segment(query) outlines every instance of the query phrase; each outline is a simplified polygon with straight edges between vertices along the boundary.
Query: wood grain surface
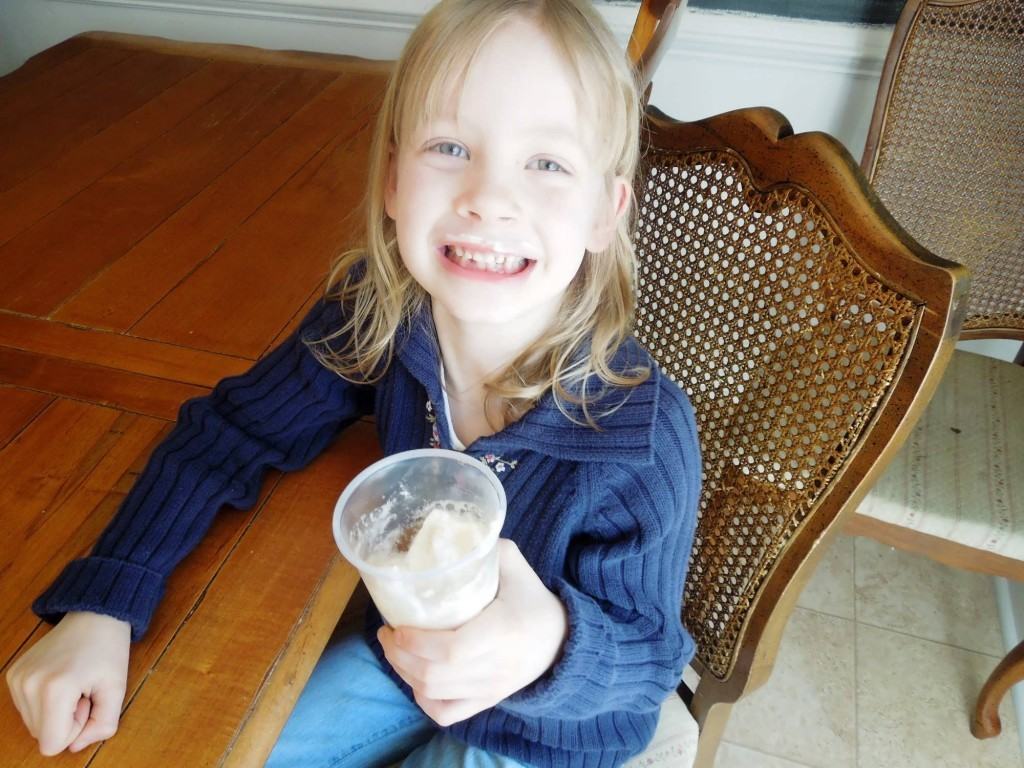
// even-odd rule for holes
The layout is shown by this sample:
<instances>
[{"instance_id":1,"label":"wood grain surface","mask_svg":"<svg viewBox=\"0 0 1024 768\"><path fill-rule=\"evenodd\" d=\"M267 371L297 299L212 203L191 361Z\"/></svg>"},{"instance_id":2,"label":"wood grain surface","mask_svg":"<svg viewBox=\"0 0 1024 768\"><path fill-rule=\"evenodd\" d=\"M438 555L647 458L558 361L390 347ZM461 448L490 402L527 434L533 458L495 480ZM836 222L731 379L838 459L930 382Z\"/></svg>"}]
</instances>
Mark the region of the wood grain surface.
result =
<instances>
[{"instance_id":1,"label":"wood grain surface","mask_svg":"<svg viewBox=\"0 0 1024 768\"><path fill-rule=\"evenodd\" d=\"M341 56L173 41L103 32L79 35L37 55L0 80L0 514L0 669L48 631L29 606L71 559L87 554L187 399L204 394L222 378L242 372L292 331L320 293L332 259L349 242L364 190L370 133L391 64ZM115 738L73 755L42 759L5 690L0 697L0 753L3 766L257 766L263 763L359 578L337 552L329 529L333 503L349 479L381 454L370 420L348 428L324 455L295 475L267 474L259 501L250 511L223 509L200 545L173 574L146 636L133 646L121 728Z\"/></svg>"}]
</instances>

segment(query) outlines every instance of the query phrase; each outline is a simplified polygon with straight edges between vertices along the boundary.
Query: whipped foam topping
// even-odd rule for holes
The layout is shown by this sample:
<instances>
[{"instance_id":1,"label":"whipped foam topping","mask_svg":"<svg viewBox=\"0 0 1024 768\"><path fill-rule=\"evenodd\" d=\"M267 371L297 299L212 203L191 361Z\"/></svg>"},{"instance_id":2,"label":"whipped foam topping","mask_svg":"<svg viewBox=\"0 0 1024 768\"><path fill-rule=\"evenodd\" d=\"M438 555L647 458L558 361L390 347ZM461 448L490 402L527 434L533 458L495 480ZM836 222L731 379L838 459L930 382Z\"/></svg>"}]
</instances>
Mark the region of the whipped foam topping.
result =
<instances>
[{"instance_id":1,"label":"whipped foam topping","mask_svg":"<svg viewBox=\"0 0 1024 768\"><path fill-rule=\"evenodd\" d=\"M441 499L425 505L423 515L416 515L412 526L391 533L368 546L362 556L376 571L364 570L361 575L381 615L392 626L410 626L433 629L447 629L459 626L478 614L496 595L499 575L496 543L500 522L496 519L488 520L474 504ZM466 558L488 540L492 545L478 557ZM384 509L379 523L390 514L390 509Z\"/></svg>"},{"instance_id":2,"label":"whipped foam topping","mask_svg":"<svg viewBox=\"0 0 1024 768\"><path fill-rule=\"evenodd\" d=\"M488 535L490 526L471 511L462 511L452 502L434 502L409 543L408 536L401 536L393 541L382 544L381 548L369 553L365 559L369 564L384 567L390 567L410 571L424 571L453 564L472 552Z\"/></svg>"}]
</instances>

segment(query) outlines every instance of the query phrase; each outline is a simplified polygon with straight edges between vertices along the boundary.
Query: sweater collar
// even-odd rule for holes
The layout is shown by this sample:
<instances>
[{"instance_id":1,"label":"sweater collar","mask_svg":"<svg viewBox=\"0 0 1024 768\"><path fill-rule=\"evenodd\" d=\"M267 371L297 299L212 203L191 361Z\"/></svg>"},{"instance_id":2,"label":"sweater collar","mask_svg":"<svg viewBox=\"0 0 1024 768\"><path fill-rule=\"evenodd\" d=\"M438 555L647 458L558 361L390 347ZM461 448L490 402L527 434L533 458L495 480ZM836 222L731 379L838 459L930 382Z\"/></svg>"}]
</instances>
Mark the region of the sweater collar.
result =
<instances>
[{"instance_id":1,"label":"sweater collar","mask_svg":"<svg viewBox=\"0 0 1024 768\"><path fill-rule=\"evenodd\" d=\"M515 422L496 434L479 439L466 448L468 452L496 452L520 449L537 451L561 459L581 461L615 461L631 463L645 463L651 459L653 450L652 439L658 405L659 381L663 374L650 356L631 335L620 347L613 359L613 370L622 371L636 365L647 365L651 370L651 376L639 386L625 389L613 389L602 394L590 408L600 428L596 430L586 424L581 408L571 403L564 403L566 409L580 424L567 417L558 407L551 391L546 392L532 409ZM396 336L396 357L409 373L423 385L441 424L447 423L440 377L441 354L428 302L402 329Z\"/></svg>"}]
</instances>

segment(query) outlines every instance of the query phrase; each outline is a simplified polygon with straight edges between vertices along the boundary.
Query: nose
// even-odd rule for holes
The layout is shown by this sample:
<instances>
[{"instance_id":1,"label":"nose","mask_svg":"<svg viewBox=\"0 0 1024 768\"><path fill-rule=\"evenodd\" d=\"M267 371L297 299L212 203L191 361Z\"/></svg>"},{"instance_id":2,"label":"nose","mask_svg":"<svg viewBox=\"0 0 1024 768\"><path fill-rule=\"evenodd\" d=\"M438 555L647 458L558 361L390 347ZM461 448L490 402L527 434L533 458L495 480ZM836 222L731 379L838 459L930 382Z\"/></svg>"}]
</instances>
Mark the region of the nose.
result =
<instances>
[{"instance_id":1,"label":"nose","mask_svg":"<svg viewBox=\"0 0 1024 768\"><path fill-rule=\"evenodd\" d=\"M515 221L521 215L515 192L510 180L502 176L501 172L482 164L466 173L465 184L456 201L456 210L459 216L486 222Z\"/></svg>"}]
</instances>

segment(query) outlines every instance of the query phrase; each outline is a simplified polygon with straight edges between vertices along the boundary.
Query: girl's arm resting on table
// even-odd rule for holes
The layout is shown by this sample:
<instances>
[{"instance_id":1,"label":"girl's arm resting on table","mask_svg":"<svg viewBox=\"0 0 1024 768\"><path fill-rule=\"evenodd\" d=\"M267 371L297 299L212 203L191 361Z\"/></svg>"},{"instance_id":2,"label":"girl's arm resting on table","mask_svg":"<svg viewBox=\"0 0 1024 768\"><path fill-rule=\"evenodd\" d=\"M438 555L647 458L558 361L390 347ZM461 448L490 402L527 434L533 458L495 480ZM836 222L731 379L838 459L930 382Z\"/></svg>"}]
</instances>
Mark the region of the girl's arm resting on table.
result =
<instances>
[{"instance_id":1,"label":"girl's arm resting on table","mask_svg":"<svg viewBox=\"0 0 1024 768\"><path fill-rule=\"evenodd\" d=\"M180 409L178 422L166 439L155 449L145 468L89 556L70 562L58 579L32 604L35 613L53 623L68 611L93 611L127 621L132 625L132 640L138 640L145 632L171 570L199 543L221 505L247 509L257 500L264 471L270 467L288 471L303 467L325 449L340 428L373 409L371 388L352 384L320 365L302 339L319 337L342 322L337 305L319 302L292 335L243 375L222 380L208 396L187 401Z\"/></svg>"}]
</instances>

